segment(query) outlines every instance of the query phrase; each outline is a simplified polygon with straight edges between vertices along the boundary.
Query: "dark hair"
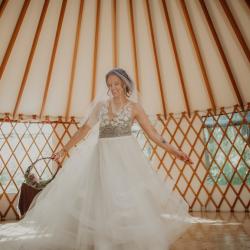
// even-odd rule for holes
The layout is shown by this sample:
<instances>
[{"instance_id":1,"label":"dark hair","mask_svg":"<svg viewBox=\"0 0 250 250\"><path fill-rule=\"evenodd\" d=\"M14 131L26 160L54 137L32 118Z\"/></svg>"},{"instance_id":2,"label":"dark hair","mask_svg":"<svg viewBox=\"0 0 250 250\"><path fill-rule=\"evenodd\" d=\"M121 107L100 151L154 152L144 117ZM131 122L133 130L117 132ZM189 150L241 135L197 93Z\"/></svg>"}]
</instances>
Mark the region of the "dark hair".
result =
<instances>
[{"instance_id":1,"label":"dark hair","mask_svg":"<svg viewBox=\"0 0 250 250\"><path fill-rule=\"evenodd\" d=\"M124 69L120 68L114 68L108 72L105 77L106 81L106 85L108 83L107 81L109 76L111 75L115 75L120 78L123 83L125 86L126 96L128 97L132 94L133 88L133 82L132 80ZM124 77L126 80L126 81L123 79Z\"/></svg>"}]
</instances>

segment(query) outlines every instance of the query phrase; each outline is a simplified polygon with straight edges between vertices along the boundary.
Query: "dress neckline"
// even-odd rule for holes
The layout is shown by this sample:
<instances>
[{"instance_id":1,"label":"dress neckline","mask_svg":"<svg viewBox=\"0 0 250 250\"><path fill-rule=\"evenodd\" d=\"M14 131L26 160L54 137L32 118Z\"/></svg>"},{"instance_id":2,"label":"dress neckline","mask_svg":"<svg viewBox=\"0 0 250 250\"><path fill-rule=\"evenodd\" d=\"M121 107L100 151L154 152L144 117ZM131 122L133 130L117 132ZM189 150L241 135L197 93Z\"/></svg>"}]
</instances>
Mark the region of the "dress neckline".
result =
<instances>
[{"instance_id":1,"label":"dress neckline","mask_svg":"<svg viewBox=\"0 0 250 250\"><path fill-rule=\"evenodd\" d=\"M127 101L119 111L115 113L112 111L111 100L108 100L107 102L107 106L108 118L110 122L114 117L119 115L130 102L129 100ZM112 117L110 119L109 112L109 106L111 110Z\"/></svg>"}]
</instances>

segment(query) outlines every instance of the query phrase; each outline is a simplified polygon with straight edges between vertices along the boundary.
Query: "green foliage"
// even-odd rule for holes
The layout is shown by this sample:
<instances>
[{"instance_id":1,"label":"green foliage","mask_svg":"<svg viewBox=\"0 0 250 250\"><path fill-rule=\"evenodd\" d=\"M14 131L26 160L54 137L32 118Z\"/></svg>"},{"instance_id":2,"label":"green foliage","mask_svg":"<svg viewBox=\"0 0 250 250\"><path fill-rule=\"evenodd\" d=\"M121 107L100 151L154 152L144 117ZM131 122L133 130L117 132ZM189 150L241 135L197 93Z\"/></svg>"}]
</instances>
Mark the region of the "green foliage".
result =
<instances>
[{"instance_id":1,"label":"green foliage","mask_svg":"<svg viewBox=\"0 0 250 250\"><path fill-rule=\"evenodd\" d=\"M212 184L216 182L220 185L227 185L229 181L233 185L241 185L246 178L246 184L250 184L249 170L250 162L250 150L247 141L249 141L250 131L249 125L250 123L250 111L245 115L245 119L238 113L231 113L232 120L229 125L228 116L224 115L210 117L205 119L204 137L207 148L205 152L205 163L208 168L210 165L209 174L207 178L207 183Z\"/></svg>"}]
</instances>

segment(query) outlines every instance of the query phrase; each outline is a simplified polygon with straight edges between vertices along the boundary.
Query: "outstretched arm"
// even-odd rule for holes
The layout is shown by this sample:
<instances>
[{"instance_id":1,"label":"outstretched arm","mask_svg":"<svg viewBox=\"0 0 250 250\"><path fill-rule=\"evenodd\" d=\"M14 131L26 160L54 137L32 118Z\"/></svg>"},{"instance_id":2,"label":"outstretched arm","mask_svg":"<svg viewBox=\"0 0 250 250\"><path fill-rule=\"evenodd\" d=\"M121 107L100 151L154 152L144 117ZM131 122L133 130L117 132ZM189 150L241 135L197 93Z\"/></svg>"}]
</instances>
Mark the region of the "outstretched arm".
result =
<instances>
[{"instance_id":1,"label":"outstretched arm","mask_svg":"<svg viewBox=\"0 0 250 250\"><path fill-rule=\"evenodd\" d=\"M166 141L157 131L153 126L141 105L139 103L135 103L135 107L134 109L135 114L135 118L139 123L143 130L146 132L147 136L159 146L163 148L169 152L179 159L184 161L187 163L191 164L193 163L189 156Z\"/></svg>"},{"instance_id":2,"label":"outstretched arm","mask_svg":"<svg viewBox=\"0 0 250 250\"><path fill-rule=\"evenodd\" d=\"M64 146L63 149L62 149L56 153L55 152L52 156L53 159L57 160L67 154L70 149L86 136L93 126L98 122L100 109L102 103L100 102L96 104L93 110L86 121L85 122L75 133L70 139Z\"/></svg>"},{"instance_id":3,"label":"outstretched arm","mask_svg":"<svg viewBox=\"0 0 250 250\"><path fill-rule=\"evenodd\" d=\"M86 123L84 123L75 133L65 145L63 149L68 152L69 150L81 140L85 137L91 128L91 126L90 126Z\"/></svg>"}]
</instances>

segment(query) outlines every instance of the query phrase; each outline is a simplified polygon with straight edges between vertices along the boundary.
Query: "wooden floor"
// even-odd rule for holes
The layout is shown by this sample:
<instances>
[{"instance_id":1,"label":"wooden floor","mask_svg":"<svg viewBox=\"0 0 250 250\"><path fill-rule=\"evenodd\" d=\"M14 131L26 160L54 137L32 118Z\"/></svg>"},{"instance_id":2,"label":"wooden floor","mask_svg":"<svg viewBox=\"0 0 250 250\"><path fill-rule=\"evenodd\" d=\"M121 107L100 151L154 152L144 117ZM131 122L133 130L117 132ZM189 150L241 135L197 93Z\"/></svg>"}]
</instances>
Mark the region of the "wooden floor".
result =
<instances>
[{"instance_id":1,"label":"wooden floor","mask_svg":"<svg viewBox=\"0 0 250 250\"><path fill-rule=\"evenodd\" d=\"M194 224L175 242L171 248L171 250L250 250L250 213L228 213L224 212L216 213L212 212L202 213L192 212L192 216L209 219L213 221L210 223L202 223Z\"/></svg>"},{"instance_id":2,"label":"wooden floor","mask_svg":"<svg viewBox=\"0 0 250 250\"><path fill-rule=\"evenodd\" d=\"M173 244L170 250L250 250L250 213L233 213L219 212L221 213L210 212L202 213L194 212L190 214L202 221L208 219L208 221L203 222L199 223L195 223ZM9 221L2 222L1 223L9 223Z\"/></svg>"}]
</instances>

